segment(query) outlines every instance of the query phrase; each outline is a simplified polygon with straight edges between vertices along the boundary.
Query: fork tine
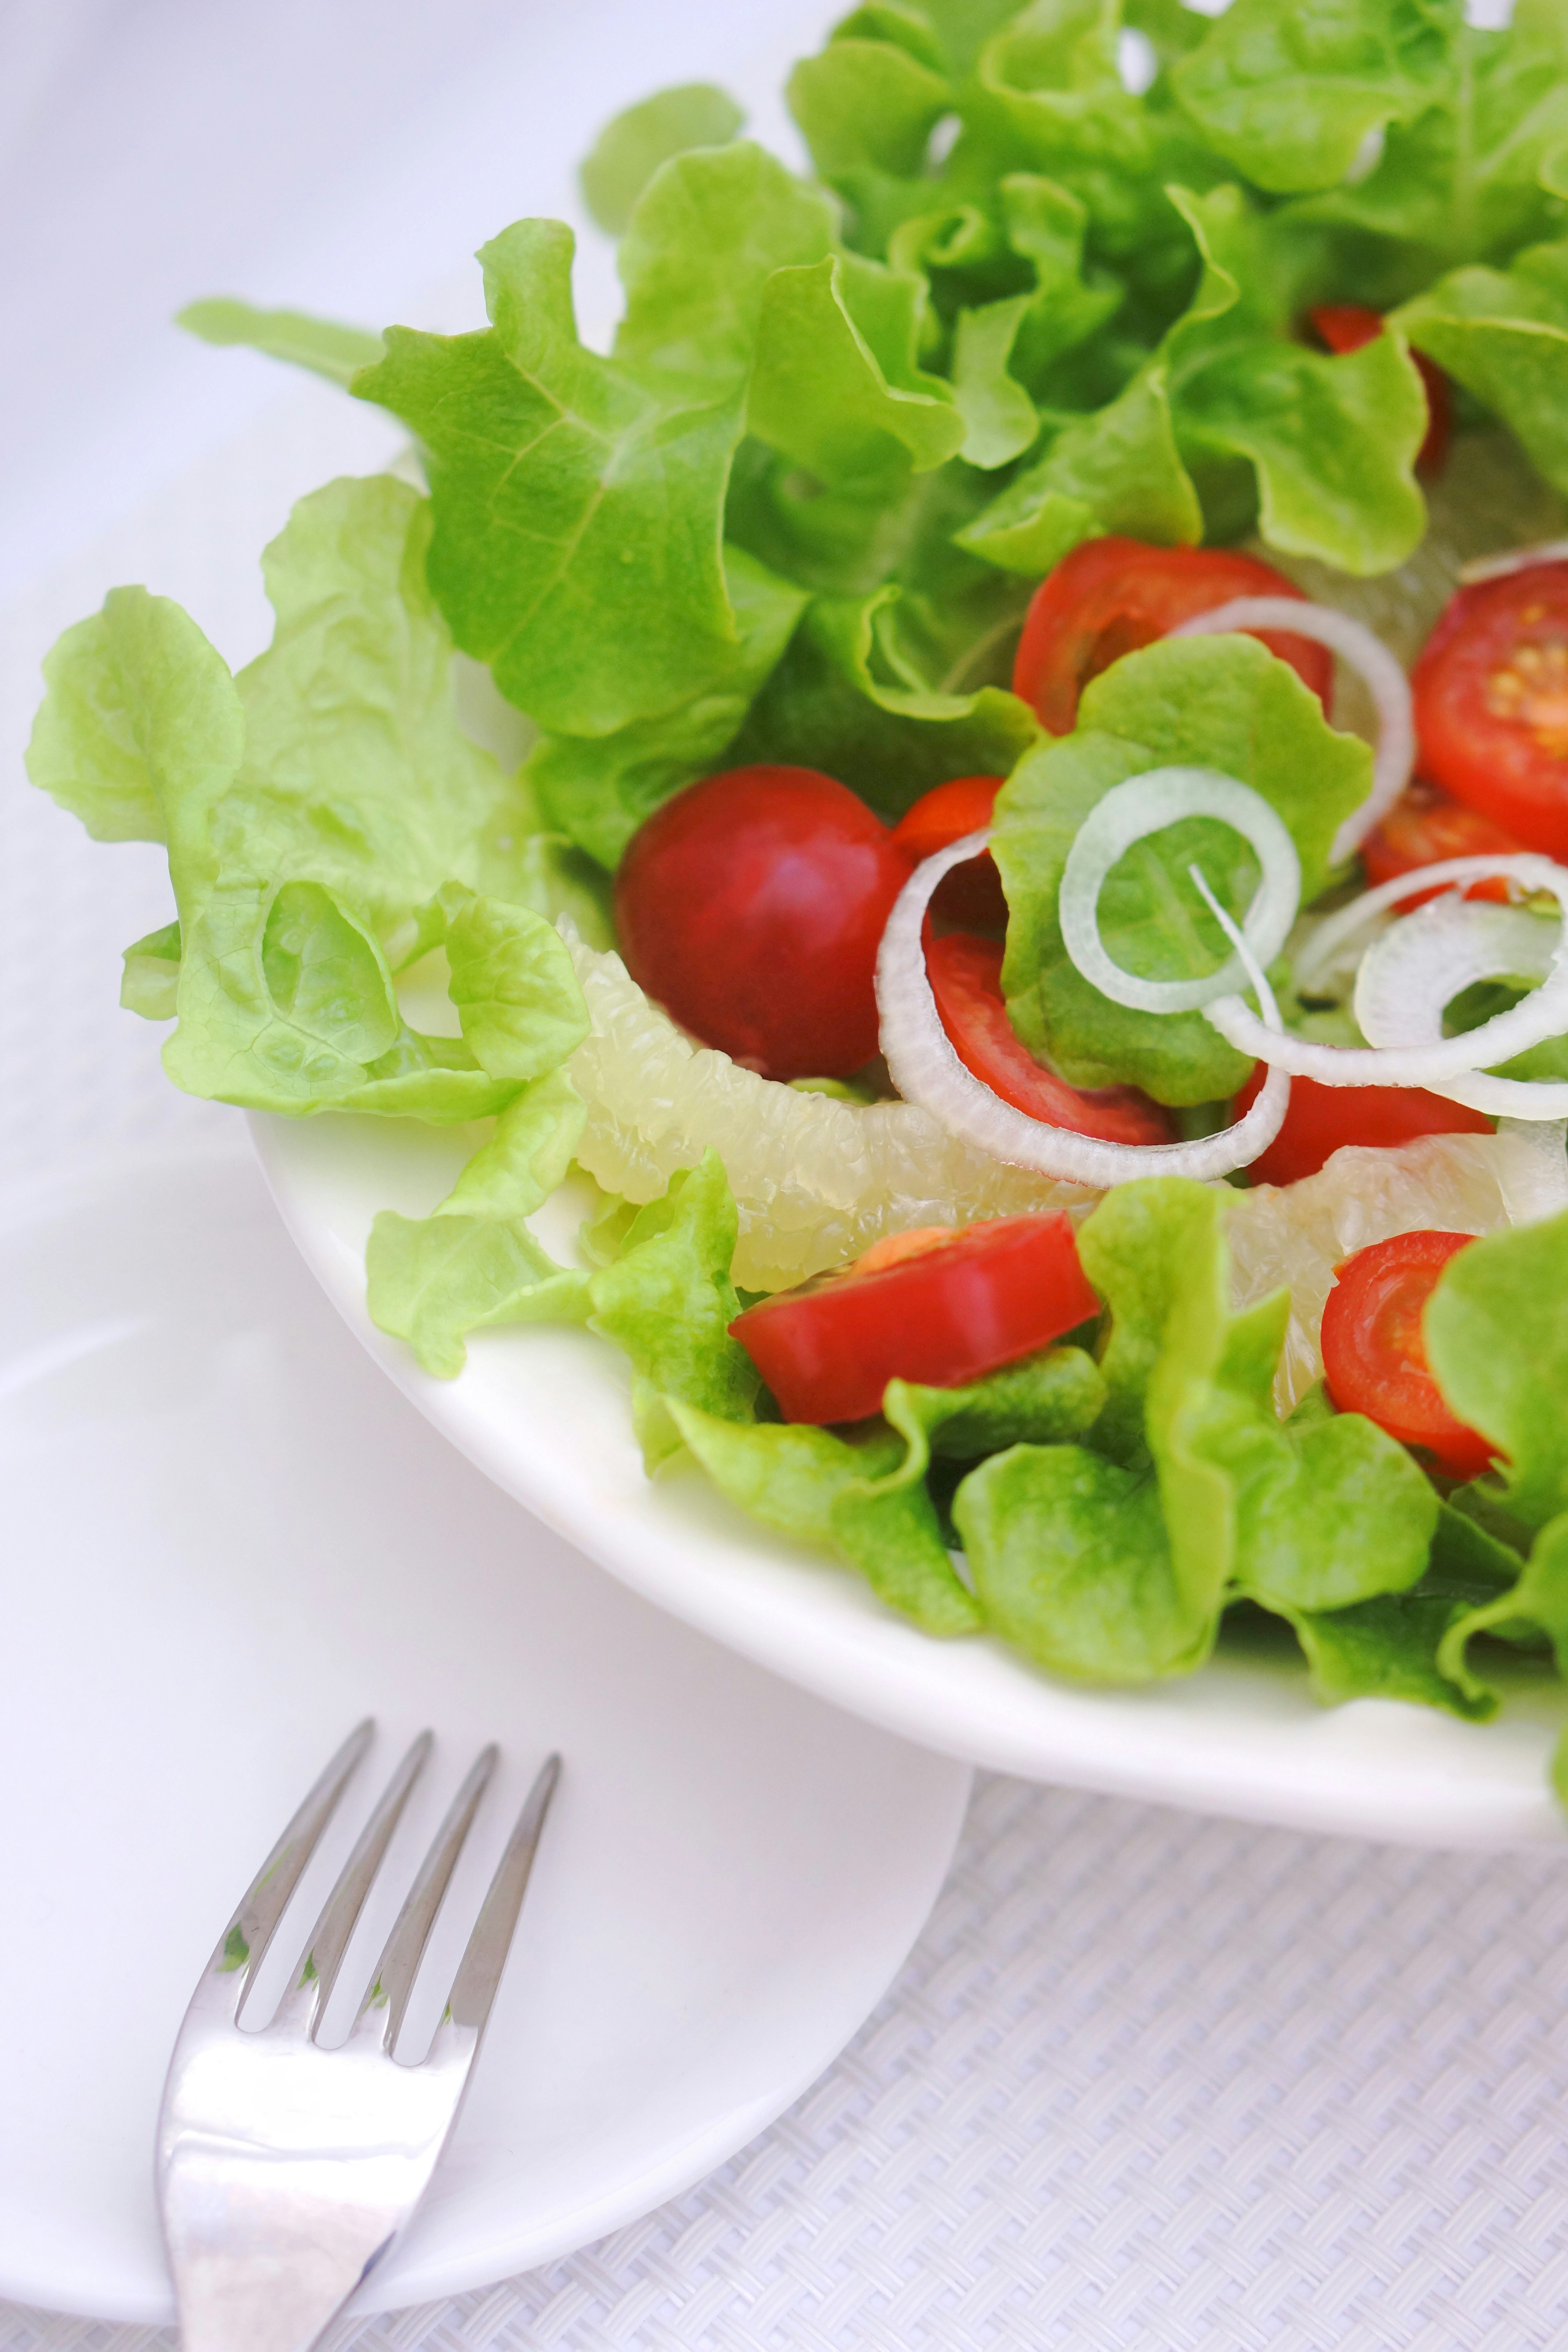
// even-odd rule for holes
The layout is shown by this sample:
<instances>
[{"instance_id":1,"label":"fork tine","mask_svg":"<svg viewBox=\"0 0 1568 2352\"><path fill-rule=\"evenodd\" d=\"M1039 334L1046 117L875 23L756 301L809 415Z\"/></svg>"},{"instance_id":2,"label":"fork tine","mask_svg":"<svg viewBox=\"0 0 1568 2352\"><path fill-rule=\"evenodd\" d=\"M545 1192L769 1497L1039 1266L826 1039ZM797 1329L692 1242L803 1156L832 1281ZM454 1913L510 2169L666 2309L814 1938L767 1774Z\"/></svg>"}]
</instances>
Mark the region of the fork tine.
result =
<instances>
[{"instance_id":1,"label":"fork tine","mask_svg":"<svg viewBox=\"0 0 1568 2352\"><path fill-rule=\"evenodd\" d=\"M386 2013L382 2034L383 2047L390 2053L396 2041L428 1937L479 1803L498 1760L499 1750L492 1743L481 1752L453 1801L392 1929L360 2007L355 2030L364 2030L372 2011L384 2008Z\"/></svg>"},{"instance_id":2,"label":"fork tine","mask_svg":"<svg viewBox=\"0 0 1568 2352\"><path fill-rule=\"evenodd\" d=\"M562 1759L554 1752L548 1757L536 1778L495 1874L455 1978L446 2012L453 2025L471 2028L478 2036L488 2020L514 1933L545 1818L560 1774Z\"/></svg>"},{"instance_id":3,"label":"fork tine","mask_svg":"<svg viewBox=\"0 0 1568 2352\"><path fill-rule=\"evenodd\" d=\"M208 1974L235 1974L237 2004L247 1990L305 1866L348 1781L363 1755L374 1733L374 1718L367 1717L353 1731L329 1762L289 1822L239 1905L214 1954Z\"/></svg>"},{"instance_id":4,"label":"fork tine","mask_svg":"<svg viewBox=\"0 0 1568 2352\"><path fill-rule=\"evenodd\" d=\"M298 1978L280 2005L272 2029L289 2031L304 2026L313 2040L319 2031L353 1930L412 1789L432 1749L434 1734L427 1728L415 1739L394 1774L348 1858L313 1929Z\"/></svg>"}]
</instances>

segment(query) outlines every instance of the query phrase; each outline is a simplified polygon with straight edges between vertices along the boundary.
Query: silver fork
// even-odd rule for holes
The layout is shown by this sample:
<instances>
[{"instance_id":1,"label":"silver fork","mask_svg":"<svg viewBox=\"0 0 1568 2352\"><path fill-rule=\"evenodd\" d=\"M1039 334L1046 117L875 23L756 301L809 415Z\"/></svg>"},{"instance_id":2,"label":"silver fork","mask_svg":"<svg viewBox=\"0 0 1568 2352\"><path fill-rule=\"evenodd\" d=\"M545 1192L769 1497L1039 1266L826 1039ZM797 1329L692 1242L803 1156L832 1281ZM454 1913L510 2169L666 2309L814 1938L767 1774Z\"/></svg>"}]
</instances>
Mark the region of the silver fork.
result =
<instances>
[{"instance_id":1,"label":"silver fork","mask_svg":"<svg viewBox=\"0 0 1568 2352\"><path fill-rule=\"evenodd\" d=\"M241 2031L237 2015L289 1900L374 1731L368 1720L350 1736L309 1792L242 1900L198 1983L177 2037L163 2098L156 2143L157 2186L185 2352L305 2352L395 2239L425 2192L459 2106L512 1937L561 1759L551 1755L536 1778L482 1905L426 2059L411 2066L394 2054L426 1943L499 1751L486 1748L454 1800L392 1929L346 2042L325 2050L315 2041L355 1924L408 1796L433 1745L423 1732L400 1763L342 1872L273 2022L259 2032Z\"/></svg>"}]
</instances>

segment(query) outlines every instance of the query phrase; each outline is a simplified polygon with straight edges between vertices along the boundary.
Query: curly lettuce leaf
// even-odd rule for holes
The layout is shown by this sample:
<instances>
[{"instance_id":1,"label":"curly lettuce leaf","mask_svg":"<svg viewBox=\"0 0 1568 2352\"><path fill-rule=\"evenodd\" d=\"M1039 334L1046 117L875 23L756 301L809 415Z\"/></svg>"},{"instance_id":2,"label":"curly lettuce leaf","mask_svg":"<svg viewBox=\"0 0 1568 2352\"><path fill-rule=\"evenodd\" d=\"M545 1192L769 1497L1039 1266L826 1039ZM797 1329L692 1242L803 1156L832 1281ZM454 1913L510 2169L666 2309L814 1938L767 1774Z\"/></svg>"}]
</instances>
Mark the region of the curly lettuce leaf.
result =
<instances>
[{"instance_id":1,"label":"curly lettuce leaf","mask_svg":"<svg viewBox=\"0 0 1568 2352\"><path fill-rule=\"evenodd\" d=\"M1468 1643L1480 1633L1496 1633L1508 1639L1521 1623L1535 1627L1546 1636L1560 1675L1568 1675L1568 1513L1548 1518L1536 1535L1521 1574L1511 1589L1461 1613L1447 1629L1438 1650L1439 1670L1479 1700L1487 1696L1487 1686L1475 1676L1468 1656ZM1568 1729L1559 1735L1552 1764L1552 1783L1560 1801L1568 1806Z\"/></svg>"},{"instance_id":2,"label":"curly lettuce leaf","mask_svg":"<svg viewBox=\"0 0 1568 2352\"><path fill-rule=\"evenodd\" d=\"M721 1421L750 1422L759 1382L754 1365L728 1328L742 1308L730 1275L739 1227L736 1208L721 1161L710 1148L695 1167L676 1172L663 1195L644 1206L629 1224L617 1255L591 1277L592 1328L615 1340L630 1359L634 1369L634 1418L650 1471L683 1442L670 1406L689 1404Z\"/></svg>"},{"instance_id":3,"label":"curly lettuce leaf","mask_svg":"<svg viewBox=\"0 0 1568 2352\"><path fill-rule=\"evenodd\" d=\"M897 1478L903 1445L895 1434L874 1426L851 1439L803 1424L738 1423L677 1400L668 1408L674 1428L722 1493L763 1524L858 1568L879 1597L929 1633L945 1637L973 1632L980 1622L975 1603L952 1569L926 1486Z\"/></svg>"},{"instance_id":4,"label":"curly lettuce leaf","mask_svg":"<svg viewBox=\"0 0 1568 2352\"><path fill-rule=\"evenodd\" d=\"M482 249L489 329L450 338L391 328L384 360L354 379L354 394L391 409L415 432L426 449L435 520L426 565L431 587L459 646L489 665L501 691L547 730L604 735L703 691L732 661L736 639L719 549L725 488L742 421L742 392L727 374L696 387L594 354L578 341L571 294L572 233L559 222L521 221Z\"/></svg>"},{"instance_id":5,"label":"curly lettuce leaf","mask_svg":"<svg viewBox=\"0 0 1568 2352\"><path fill-rule=\"evenodd\" d=\"M1506 270L1477 266L1453 271L1393 314L1394 324L1507 425L1541 473L1559 490L1568 490L1568 242L1532 247L1518 256Z\"/></svg>"},{"instance_id":6,"label":"curly lettuce leaf","mask_svg":"<svg viewBox=\"0 0 1568 2352\"><path fill-rule=\"evenodd\" d=\"M1067 856L1081 823L1109 788L1131 776L1167 763L1209 766L1247 782L1275 808L1289 828L1301 859L1305 900L1323 887L1334 830L1370 789L1371 760L1365 744L1328 726L1319 702L1288 667L1250 638L1168 640L1123 657L1084 692L1076 734L1029 754L998 799L993 846L1011 909L1003 983L1018 1032L1077 1086L1137 1083L1161 1101L1184 1106L1227 1097L1245 1080L1247 1066L1199 1013L1153 1014L1111 1005L1073 966L1062 943L1057 903ZM1194 859L1223 902L1239 920L1257 882L1257 861L1237 835L1208 820L1190 820L1139 845L1114 868L1100 897L1100 926L1110 953L1131 971L1163 978L1192 977L1217 967L1227 949L1186 875Z\"/></svg>"},{"instance_id":7,"label":"curly lettuce leaf","mask_svg":"<svg viewBox=\"0 0 1568 2352\"><path fill-rule=\"evenodd\" d=\"M441 1378L456 1377L466 1360L465 1336L476 1328L530 1321L584 1322L590 1310L588 1276L556 1265L524 1223L563 1178L585 1121L585 1108L563 1072L553 1071L524 1087L500 1115L490 1139L469 1160L453 1191L429 1217L418 1221L384 1211L374 1220L366 1250L367 1307L378 1328L406 1342L426 1371Z\"/></svg>"},{"instance_id":8,"label":"curly lettuce leaf","mask_svg":"<svg viewBox=\"0 0 1568 2352\"><path fill-rule=\"evenodd\" d=\"M931 784L976 772L1005 776L1040 736L1034 716L1016 696L992 686L959 695L910 684L885 656L891 636L881 625L892 616L901 592L891 584L863 599L822 598L812 604L729 753L731 762L777 761L852 777L858 793L889 821L898 818Z\"/></svg>"},{"instance_id":9,"label":"curly lettuce leaf","mask_svg":"<svg viewBox=\"0 0 1568 2352\"><path fill-rule=\"evenodd\" d=\"M1568 1214L1534 1223L1479 1238L1450 1261L1427 1304L1422 1322L1431 1367L1450 1410L1499 1447L1500 1489L1487 1484L1502 1507L1524 1528L1537 1528L1568 1509L1568 1319L1562 1311L1568 1270Z\"/></svg>"},{"instance_id":10,"label":"curly lettuce leaf","mask_svg":"<svg viewBox=\"0 0 1568 2352\"><path fill-rule=\"evenodd\" d=\"M626 230L640 195L663 163L692 149L721 148L735 138L744 122L743 111L726 92L715 85L698 82L668 87L622 110L605 124L578 172L584 198L595 221L610 235L619 236Z\"/></svg>"},{"instance_id":11,"label":"curly lettuce leaf","mask_svg":"<svg viewBox=\"0 0 1568 2352\"><path fill-rule=\"evenodd\" d=\"M863 9L836 30L822 51L796 64L786 86L786 100L821 178L856 202L877 179L910 180L920 174L933 129L952 104L952 92L934 41L912 13L900 24L890 8ZM885 37L864 37L875 30Z\"/></svg>"},{"instance_id":12,"label":"curly lettuce leaf","mask_svg":"<svg viewBox=\"0 0 1568 2352\"><path fill-rule=\"evenodd\" d=\"M374 332L289 310L260 310L237 298L218 297L194 302L176 314L175 323L208 343L222 347L241 346L311 372L346 389L357 371L378 361L384 355L384 340Z\"/></svg>"},{"instance_id":13,"label":"curly lettuce leaf","mask_svg":"<svg viewBox=\"0 0 1568 2352\"><path fill-rule=\"evenodd\" d=\"M152 1020L173 1019L176 1014L181 942L179 924L175 921L144 936L123 950L121 1000L121 1007Z\"/></svg>"},{"instance_id":14,"label":"curly lettuce leaf","mask_svg":"<svg viewBox=\"0 0 1568 2352\"><path fill-rule=\"evenodd\" d=\"M613 870L640 823L675 792L721 764L721 756L744 723L752 703L779 662L807 602L807 592L777 576L735 546L724 551L726 580L740 639L734 667L707 690L675 709L601 737L543 736L531 753L526 772L545 817L599 864Z\"/></svg>"},{"instance_id":15,"label":"curly lettuce leaf","mask_svg":"<svg viewBox=\"0 0 1568 2352\"><path fill-rule=\"evenodd\" d=\"M1371 135L1423 112L1436 96L1463 16L1452 0L1237 0L1192 53L1173 68L1174 93L1210 144L1257 186L1277 194L1334 187L1351 173Z\"/></svg>"},{"instance_id":16,"label":"curly lettuce leaf","mask_svg":"<svg viewBox=\"0 0 1568 2352\"><path fill-rule=\"evenodd\" d=\"M933 1457L970 1462L1021 1443L1051 1444L1074 1439L1093 1426L1106 1403L1106 1383L1093 1359L1081 1349L1063 1344L995 1370L974 1382L946 1389L893 1379L883 1392L882 1414L906 1442L907 1453L898 1476L909 1483L924 1476Z\"/></svg>"}]
</instances>

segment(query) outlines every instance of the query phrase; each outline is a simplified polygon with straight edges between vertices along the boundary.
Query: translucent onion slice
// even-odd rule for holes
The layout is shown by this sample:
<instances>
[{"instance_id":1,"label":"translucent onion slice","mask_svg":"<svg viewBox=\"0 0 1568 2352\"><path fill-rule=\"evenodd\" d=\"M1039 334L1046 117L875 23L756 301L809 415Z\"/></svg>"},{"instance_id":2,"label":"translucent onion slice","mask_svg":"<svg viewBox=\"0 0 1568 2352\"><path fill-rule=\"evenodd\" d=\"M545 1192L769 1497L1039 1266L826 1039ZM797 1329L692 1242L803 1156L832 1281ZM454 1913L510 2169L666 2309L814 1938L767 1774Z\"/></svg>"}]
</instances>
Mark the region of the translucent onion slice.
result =
<instances>
[{"instance_id":1,"label":"translucent onion slice","mask_svg":"<svg viewBox=\"0 0 1568 2352\"><path fill-rule=\"evenodd\" d=\"M1543 982L1551 969L1555 944L1546 925L1521 908L1470 901L1450 895L1423 907L1387 930L1367 950L1358 971L1352 1003L1358 1025L1372 1045L1385 1048L1430 1045L1442 1038L1445 1009L1461 991L1476 982L1515 976ZM1448 1081L1433 1091L1491 1116L1524 1120L1553 1120L1568 1117L1568 1083L1521 1081L1479 1074Z\"/></svg>"},{"instance_id":2,"label":"translucent onion slice","mask_svg":"<svg viewBox=\"0 0 1568 2352\"><path fill-rule=\"evenodd\" d=\"M1408 1085L1436 1090L1568 1031L1568 957L1561 933L1544 982L1521 1003L1461 1036L1402 1047L1335 1047L1271 1030L1236 995L1204 1007L1205 1016L1237 1049L1320 1083L1333 1086ZM1525 891L1552 896L1568 921L1568 869L1535 853L1474 856L1436 862L1378 886L1322 923L1310 943L1310 968L1321 970L1338 946L1373 915L1436 884L1499 877L1513 881ZM1537 1102L1539 1088L1521 1089ZM1392 940L1401 926L1384 935ZM1540 1117L1557 1115L1542 1108Z\"/></svg>"},{"instance_id":3,"label":"translucent onion slice","mask_svg":"<svg viewBox=\"0 0 1568 2352\"><path fill-rule=\"evenodd\" d=\"M1005 1103L972 1074L959 1059L937 1013L926 968L921 931L931 898L946 872L985 850L990 834L983 829L950 845L921 863L901 891L883 932L876 973L881 1048L900 1096L931 1114L950 1134L1005 1163L1100 1189L1151 1174L1176 1174L1213 1180L1256 1160L1279 1133L1289 1100L1289 1079L1274 1068L1243 1119L1219 1133L1174 1145L1119 1145L1038 1121ZM1276 1003L1258 971L1260 1003L1272 1034L1281 1026ZM1222 926L1236 929L1221 912Z\"/></svg>"},{"instance_id":4,"label":"translucent onion slice","mask_svg":"<svg viewBox=\"0 0 1568 2352\"><path fill-rule=\"evenodd\" d=\"M1187 981L1157 981L1132 975L1110 958L1099 930L1098 903L1105 879L1125 854L1140 841L1188 817L1207 817L1225 823L1247 839L1262 866L1262 878L1241 927L1248 950L1264 965L1279 954L1295 919L1300 898L1300 863L1290 834L1277 812L1253 789L1219 772L1194 766L1168 766L1138 775L1108 791L1079 826L1066 861L1058 902L1063 941L1076 968L1100 993L1120 1005L1163 1014L1197 1009L1244 984L1244 964L1237 952L1209 975Z\"/></svg>"},{"instance_id":5,"label":"translucent onion slice","mask_svg":"<svg viewBox=\"0 0 1568 2352\"><path fill-rule=\"evenodd\" d=\"M1349 857L1397 801L1409 780L1415 757L1413 707L1409 683L1398 661L1367 626L1336 609L1293 597L1241 597L1194 616L1171 634L1178 635L1249 632L1265 629L1309 637L1330 647L1362 677L1373 699L1379 726L1372 788L1365 801L1339 826L1331 853L1336 863Z\"/></svg>"},{"instance_id":6,"label":"translucent onion slice","mask_svg":"<svg viewBox=\"0 0 1568 2352\"><path fill-rule=\"evenodd\" d=\"M1557 539L1474 559L1459 566L1458 578L1462 585L1472 585L1550 562L1568 560L1568 540Z\"/></svg>"}]
</instances>

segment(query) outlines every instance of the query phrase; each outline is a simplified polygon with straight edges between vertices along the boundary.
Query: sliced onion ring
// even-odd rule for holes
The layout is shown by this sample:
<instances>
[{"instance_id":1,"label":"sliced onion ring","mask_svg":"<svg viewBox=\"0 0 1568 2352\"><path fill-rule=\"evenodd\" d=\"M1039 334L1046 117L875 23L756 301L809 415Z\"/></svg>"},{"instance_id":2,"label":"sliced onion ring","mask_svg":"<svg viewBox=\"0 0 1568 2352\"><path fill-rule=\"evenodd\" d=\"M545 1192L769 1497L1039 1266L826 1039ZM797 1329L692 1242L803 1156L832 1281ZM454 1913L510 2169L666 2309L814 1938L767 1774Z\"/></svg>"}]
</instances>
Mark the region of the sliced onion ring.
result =
<instances>
[{"instance_id":1,"label":"sliced onion ring","mask_svg":"<svg viewBox=\"0 0 1568 2352\"><path fill-rule=\"evenodd\" d=\"M1162 1013L1198 1009L1216 997L1237 992L1246 973L1237 952L1208 976L1184 981L1155 981L1131 974L1110 958L1099 934L1098 904L1104 881L1123 856L1142 839L1189 817L1215 818L1244 836L1259 858L1263 877L1244 920L1242 933L1254 958L1265 964L1278 955L1296 918L1300 897L1300 865L1292 837L1278 813L1255 790L1219 772L1194 766L1167 766L1134 776L1107 792L1081 824L1069 849L1058 894L1058 913L1064 945L1076 968L1103 996L1125 1007Z\"/></svg>"},{"instance_id":2,"label":"sliced onion ring","mask_svg":"<svg viewBox=\"0 0 1568 2352\"><path fill-rule=\"evenodd\" d=\"M1470 560L1460 566L1458 576L1461 585L1469 586L1549 563L1568 560L1568 540L1557 539Z\"/></svg>"},{"instance_id":3,"label":"sliced onion ring","mask_svg":"<svg viewBox=\"0 0 1568 2352\"><path fill-rule=\"evenodd\" d=\"M1351 1087L1389 1085L1440 1089L1451 1081L1494 1066L1568 1030L1568 869L1535 853L1453 858L1415 869L1367 892L1321 927L1310 944L1313 964L1320 967L1340 943L1372 915L1434 885L1499 877L1513 881L1525 890L1552 896L1566 919L1544 982L1522 1003L1462 1035L1421 1046L1351 1048L1331 1046L1269 1029L1235 995L1205 1007L1205 1016L1237 1049L1325 1085Z\"/></svg>"},{"instance_id":4,"label":"sliced onion ring","mask_svg":"<svg viewBox=\"0 0 1568 2352\"><path fill-rule=\"evenodd\" d=\"M947 1130L1001 1161L1100 1190L1147 1175L1171 1174L1214 1180L1251 1162L1276 1139L1289 1099L1289 1079L1274 1068L1241 1121L1220 1133L1173 1145L1129 1146L1084 1136L1033 1118L1004 1101L972 1074L958 1057L937 1013L925 963L922 931L929 901L945 873L987 848L990 831L981 829L925 859L903 887L889 919L879 951L876 978L882 1053L902 1097L928 1110ZM1260 971L1260 1002L1272 1035L1280 1026L1277 1005Z\"/></svg>"},{"instance_id":5,"label":"sliced onion ring","mask_svg":"<svg viewBox=\"0 0 1568 2352\"><path fill-rule=\"evenodd\" d=\"M1479 982L1515 976L1542 982L1551 971L1552 952L1541 935L1546 927L1521 908L1476 902L1450 894L1424 906L1382 934L1361 960L1352 1003L1358 1026L1373 1046L1387 1048L1429 1045L1443 1037L1443 1012L1462 990ZM1568 1083L1521 1080L1479 1074L1441 1084L1433 1091L1489 1115L1521 1120L1555 1120L1568 1117Z\"/></svg>"},{"instance_id":6,"label":"sliced onion ring","mask_svg":"<svg viewBox=\"0 0 1568 2352\"><path fill-rule=\"evenodd\" d=\"M1373 784L1366 800L1339 826L1331 851L1335 863L1348 858L1398 800L1409 780L1415 752L1410 683L1396 659L1367 626L1333 608L1295 597L1239 597L1190 618L1171 634L1178 636L1203 634L1250 633L1261 629L1306 636L1331 648L1362 677L1372 697L1379 724Z\"/></svg>"}]
</instances>

